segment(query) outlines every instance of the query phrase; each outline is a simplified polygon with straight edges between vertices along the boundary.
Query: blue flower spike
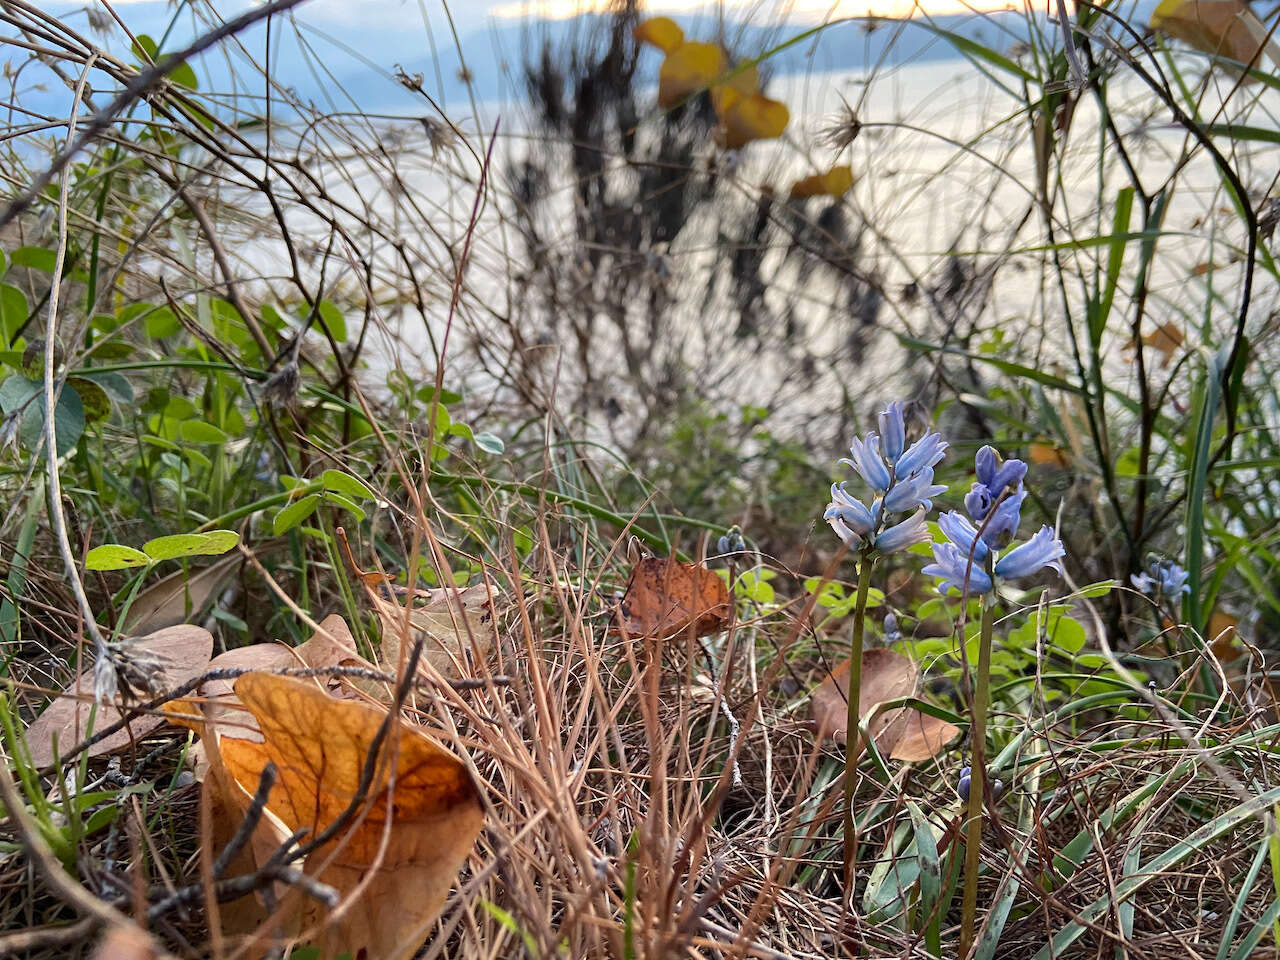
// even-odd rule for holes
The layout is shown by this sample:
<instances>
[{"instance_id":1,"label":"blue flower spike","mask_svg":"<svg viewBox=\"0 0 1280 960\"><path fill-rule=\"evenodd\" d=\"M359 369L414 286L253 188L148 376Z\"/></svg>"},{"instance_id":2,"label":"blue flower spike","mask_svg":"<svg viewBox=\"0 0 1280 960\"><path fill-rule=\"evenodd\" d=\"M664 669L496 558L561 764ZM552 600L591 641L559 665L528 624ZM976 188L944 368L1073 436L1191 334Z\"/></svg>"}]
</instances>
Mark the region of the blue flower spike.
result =
<instances>
[{"instance_id":1,"label":"blue flower spike","mask_svg":"<svg viewBox=\"0 0 1280 960\"><path fill-rule=\"evenodd\" d=\"M923 572L939 579L939 590L944 593L953 587L962 593L981 595L992 591L998 581L1026 578L1048 568L1062 575L1061 558L1066 554L1063 544L1051 527L1045 525L1024 543L1007 550L1020 526L1021 508L1027 494L1023 484L1028 466L1020 460L1003 461L991 446L983 446L975 457L976 480L964 502L969 518L955 510L941 515L938 522L947 541L933 544L934 562L924 567ZM991 556L997 551L1005 551L997 557Z\"/></svg>"},{"instance_id":2,"label":"blue flower spike","mask_svg":"<svg viewBox=\"0 0 1280 960\"><path fill-rule=\"evenodd\" d=\"M847 482L831 485L831 500L822 517L851 549L865 548L882 555L900 552L917 543L928 543L931 539L925 520L935 497L946 490L946 486L934 483L934 468L942 459L948 446L939 433L928 433L907 447L903 402L893 402L878 414L879 433L872 432L851 442L850 457L839 462L850 466L871 489L873 496L869 506L847 491Z\"/></svg>"}]
</instances>

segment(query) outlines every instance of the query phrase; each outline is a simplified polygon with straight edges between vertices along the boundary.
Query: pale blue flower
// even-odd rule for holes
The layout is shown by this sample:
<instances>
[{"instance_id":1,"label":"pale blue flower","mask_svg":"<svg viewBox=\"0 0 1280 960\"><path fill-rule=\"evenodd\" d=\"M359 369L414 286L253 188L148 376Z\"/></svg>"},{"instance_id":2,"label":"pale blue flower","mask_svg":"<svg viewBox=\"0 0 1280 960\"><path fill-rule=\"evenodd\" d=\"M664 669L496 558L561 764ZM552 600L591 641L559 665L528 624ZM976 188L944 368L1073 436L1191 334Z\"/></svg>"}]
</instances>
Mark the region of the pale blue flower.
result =
<instances>
[{"instance_id":1,"label":"pale blue flower","mask_svg":"<svg viewBox=\"0 0 1280 960\"><path fill-rule=\"evenodd\" d=\"M957 511L949 511L939 516L938 523L945 536L956 545L966 557L973 552L975 561L980 563L984 561L989 551L987 545L978 538L977 531L969 520ZM976 550L973 544L977 541Z\"/></svg>"},{"instance_id":2,"label":"pale blue flower","mask_svg":"<svg viewBox=\"0 0 1280 960\"><path fill-rule=\"evenodd\" d=\"M897 464L905 449L905 423L902 411L903 405L900 400L889 404L887 408L878 415L878 423L884 444L884 455L891 464Z\"/></svg>"},{"instance_id":3,"label":"pale blue flower","mask_svg":"<svg viewBox=\"0 0 1280 960\"><path fill-rule=\"evenodd\" d=\"M993 584L982 563L971 559L968 552L962 552L953 542L935 542L932 546L935 562L927 565L922 569L923 574L940 578L939 589L943 594L953 586L961 592L972 595L988 593L992 588Z\"/></svg>"},{"instance_id":4,"label":"pale blue flower","mask_svg":"<svg viewBox=\"0 0 1280 960\"><path fill-rule=\"evenodd\" d=\"M989 513L981 532L982 541L992 547L999 548L1007 545L1014 537L1020 524L1020 511L1027 492L1019 487L1016 492L1007 495Z\"/></svg>"},{"instance_id":5,"label":"pale blue flower","mask_svg":"<svg viewBox=\"0 0 1280 960\"><path fill-rule=\"evenodd\" d=\"M990 554L1007 546L1016 534L1020 524L1020 513L1026 494L1023 483L1027 468L1023 461L1013 460L1002 463L997 452L985 445L975 456L975 472L978 478L964 502L973 522L952 510L939 518L939 525L948 542L933 544L934 562L924 568L924 573L939 578L942 593L953 587L971 594L983 594L993 590L995 581L1026 577L1047 568L1062 574L1060 559L1066 552L1052 528L1046 525L1026 542L994 559Z\"/></svg>"},{"instance_id":6,"label":"pale blue flower","mask_svg":"<svg viewBox=\"0 0 1280 960\"><path fill-rule=\"evenodd\" d=\"M903 550L917 543L928 543L932 539L925 521L926 509L922 505L907 519L877 534L874 540L874 545L879 552L887 554Z\"/></svg>"},{"instance_id":7,"label":"pale blue flower","mask_svg":"<svg viewBox=\"0 0 1280 960\"><path fill-rule=\"evenodd\" d=\"M865 440L855 437L850 446L851 457L843 459L839 463L850 465L876 493L883 493L888 490L892 482L892 476L879 451L879 437L874 433L870 433Z\"/></svg>"},{"instance_id":8,"label":"pale blue flower","mask_svg":"<svg viewBox=\"0 0 1280 960\"><path fill-rule=\"evenodd\" d=\"M886 613L883 619L883 632L884 638L887 643L893 643L901 639L901 633L899 623L895 614L891 611Z\"/></svg>"},{"instance_id":9,"label":"pale blue flower","mask_svg":"<svg viewBox=\"0 0 1280 960\"><path fill-rule=\"evenodd\" d=\"M932 498L946 491L946 485L933 484L933 468L925 467L896 483L883 499L884 509L890 512L903 512L922 504L926 510L930 508Z\"/></svg>"},{"instance_id":10,"label":"pale blue flower","mask_svg":"<svg viewBox=\"0 0 1280 960\"><path fill-rule=\"evenodd\" d=\"M1131 581L1141 592L1150 596L1174 597L1190 592L1190 587L1187 583L1189 573L1173 560L1159 560L1152 558L1149 563L1148 570L1131 576Z\"/></svg>"},{"instance_id":11,"label":"pale blue flower","mask_svg":"<svg viewBox=\"0 0 1280 960\"><path fill-rule=\"evenodd\" d=\"M831 501L822 515L837 535L851 548L868 545L883 553L892 553L931 539L924 518L932 506L932 499L946 490L946 486L934 483L934 466L944 457L947 446L938 433L929 433L906 449L906 428L900 401L888 405L877 417L882 436L873 432L862 438L854 438L850 447L850 457L839 462L850 465L872 490L873 498L869 506L849 493L845 483L832 484ZM895 522L895 515L910 514L906 519Z\"/></svg>"},{"instance_id":12,"label":"pale blue flower","mask_svg":"<svg viewBox=\"0 0 1280 960\"><path fill-rule=\"evenodd\" d=\"M1029 540L1004 554L995 564L995 572L998 578L1013 579L1029 576L1045 568L1052 569L1062 576L1063 570L1059 561L1065 554L1065 548L1051 527L1045 525Z\"/></svg>"},{"instance_id":13,"label":"pale blue flower","mask_svg":"<svg viewBox=\"0 0 1280 960\"><path fill-rule=\"evenodd\" d=\"M933 468L943 459L948 445L937 432L931 432L916 441L901 457L895 464L896 476L904 477L926 467Z\"/></svg>"}]
</instances>

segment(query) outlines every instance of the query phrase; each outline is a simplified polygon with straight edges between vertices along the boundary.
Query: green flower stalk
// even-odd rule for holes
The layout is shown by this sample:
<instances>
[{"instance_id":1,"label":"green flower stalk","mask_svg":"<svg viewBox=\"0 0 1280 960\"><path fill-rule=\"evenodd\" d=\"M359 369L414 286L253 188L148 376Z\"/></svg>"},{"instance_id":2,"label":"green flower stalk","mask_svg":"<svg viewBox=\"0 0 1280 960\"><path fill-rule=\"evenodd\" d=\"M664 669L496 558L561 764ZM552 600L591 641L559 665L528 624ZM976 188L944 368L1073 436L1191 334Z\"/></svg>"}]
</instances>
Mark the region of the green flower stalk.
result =
<instances>
[{"instance_id":1,"label":"green flower stalk","mask_svg":"<svg viewBox=\"0 0 1280 960\"><path fill-rule=\"evenodd\" d=\"M847 483L832 484L830 502L823 516L843 542L857 553L859 575L852 629L847 707L847 735L844 786L844 880L846 895L852 906L856 879L856 824L853 809L856 768L860 752L861 735L859 710L866 607L872 569L878 557L904 550L915 544L932 540L925 522L933 498L947 488L933 483L933 469L943 457L948 446L939 433L927 433L908 448L901 402L890 404L877 418L880 431L852 441L849 459L844 459L871 488L874 496L870 508L846 490ZM890 522L899 514L908 514L907 518Z\"/></svg>"}]
</instances>

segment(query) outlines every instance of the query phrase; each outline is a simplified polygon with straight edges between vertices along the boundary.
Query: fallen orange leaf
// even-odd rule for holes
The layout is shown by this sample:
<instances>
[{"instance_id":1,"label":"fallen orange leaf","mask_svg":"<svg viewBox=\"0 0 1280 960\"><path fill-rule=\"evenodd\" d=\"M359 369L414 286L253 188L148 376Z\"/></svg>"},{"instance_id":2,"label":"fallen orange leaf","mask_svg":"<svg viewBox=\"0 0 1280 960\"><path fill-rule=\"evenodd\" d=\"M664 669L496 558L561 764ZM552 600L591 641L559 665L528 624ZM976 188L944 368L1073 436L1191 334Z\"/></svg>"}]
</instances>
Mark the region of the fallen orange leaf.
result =
<instances>
[{"instance_id":1,"label":"fallen orange leaf","mask_svg":"<svg viewBox=\"0 0 1280 960\"><path fill-rule=\"evenodd\" d=\"M634 28L633 35L636 41L640 43L649 43L665 53L670 53L684 43L684 35L682 30L674 21L667 17L652 17L641 22Z\"/></svg>"},{"instance_id":2,"label":"fallen orange leaf","mask_svg":"<svg viewBox=\"0 0 1280 960\"><path fill-rule=\"evenodd\" d=\"M85 738L93 706L93 670L91 666L82 672L36 719L26 731L26 741L34 764L40 768L52 762L55 736L59 752L64 754ZM153 655L160 660L163 678L160 685L165 689L173 689L205 672L212 656L213 637L201 627L183 624L164 628L132 641L137 652ZM140 715L131 720L129 727L102 740L86 752L91 757L119 750L158 727L165 719L157 715ZM99 704L94 719L94 730L101 730L119 721L123 716L117 704Z\"/></svg>"},{"instance_id":3,"label":"fallen orange leaf","mask_svg":"<svg viewBox=\"0 0 1280 960\"><path fill-rule=\"evenodd\" d=\"M679 635L691 628L696 638L725 630L730 612L730 600L726 584L719 575L700 565L682 563L674 559L650 557L641 560L634 566L622 601L618 609L626 635L633 638L664 639Z\"/></svg>"},{"instance_id":4,"label":"fallen orange leaf","mask_svg":"<svg viewBox=\"0 0 1280 960\"><path fill-rule=\"evenodd\" d=\"M423 943L484 822L478 792L465 765L414 727L392 720L371 785L361 794L360 779L388 716L385 707L334 698L309 681L254 672L235 682L235 694L255 719L264 739L260 743L220 734L215 724L195 725L210 744L212 786L233 831L269 762L279 771L249 850L259 868L283 838L303 827L313 839L344 818L354 802L357 814L331 840L305 858L304 871L336 890L343 899L334 911L292 889L283 902L286 935L303 935L326 956L342 955L408 960ZM241 929L233 913L242 907L259 917L257 898L243 898L221 910ZM226 825L214 835L227 836Z\"/></svg>"},{"instance_id":5,"label":"fallen orange leaf","mask_svg":"<svg viewBox=\"0 0 1280 960\"><path fill-rule=\"evenodd\" d=\"M791 188L790 195L794 198L803 198L826 195L838 198L842 196L853 186L853 175L850 165L839 165L824 173L814 174L797 181Z\"/></svg>"},{"instance_id":6,"label":"fallen orange leaf","mask_svg":"<svg viewBox=\"0 0 1280 960\"><path fill-rule=\"evenodd\" d=\"M1229 663L1243 656L1243 652L1235 643L1238 636L1238 619L1216 608L1211 614L1208 624L1207 635L1212 653L1222 663Z\"/></svg>"}]
</instances>

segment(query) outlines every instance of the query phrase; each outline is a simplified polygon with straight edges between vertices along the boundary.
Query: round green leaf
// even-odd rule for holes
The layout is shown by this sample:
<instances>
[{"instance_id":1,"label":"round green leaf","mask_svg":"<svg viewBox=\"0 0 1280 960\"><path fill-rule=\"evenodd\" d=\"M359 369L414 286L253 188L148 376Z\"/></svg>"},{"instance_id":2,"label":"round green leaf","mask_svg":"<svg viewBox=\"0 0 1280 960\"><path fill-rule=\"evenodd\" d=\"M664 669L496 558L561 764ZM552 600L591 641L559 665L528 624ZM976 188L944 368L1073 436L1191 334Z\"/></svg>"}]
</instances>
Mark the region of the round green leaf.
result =
<instances>
[{"instance_id":1,"label":"round green leaf","mask_svg":"<svg viewBox=\"0 0 1280 960\"><path fill-rule=\"evenodd\" d=\"M174 313L169 307L165 306L157 309L147 315L144 324L146 335L154 339L161 339L172 335L182 329L182 324Z\"/></svg>"},{"instance_id":2,"label":"round green leaf","mask_svg":"<svg viewBox=\"0 0 1280 960\"><path fill-rule=\"evenodd\" d=\"M131 404L135 402L135 393L131 384L122 374L113 371L99 372L88 371L80 374L79 378L92 381L102 388L112 399L119 403ZM125 346L125 353L131 352L131 348L126 344L111 344L99 343L95 345L95 356L102 356L104 348L108 346Z\"/></svg>"},{"instance_id":3,"label":"round green leaf","mask_svg":"<svg viewBox=\"0 0 1280 960\"><path fill-rule=\"evenodd\" d=\"M10 255L10 263L16 267L24 267L51 274L55 271L56 263L56 254L54 250L41 247L26 246L13 250Z\"/></svg>"},{"instance_id":4,"label":"round green leaf","mask_svg":"<svg viewBox=\"0 0 1280 960\"><path fill-rule=\"evenodd\" d=\"M321 479L326 490L343 495L353 500L364 499L378 499L378 495L363 481L356 477L342 471L330 469L323 472Z\"/></svg>"},{"instance_id":5,"label":"round green leaf","mask_svg":"<svg viewBox=\"0 0 1280 960\"><path fill-rule=\"evenodd\" d=\"M84 407L78 394L74 389L64 386L55 405L56 454L60 459L74 450L83 432L86 421ZM36 391L40 394L26 406L19 432L23 445L32 452L40 446L45 427L45 405L40 386L37 382Z\"/></svg>"},{"instance_id":6,"label":"round green leaf","mask_svg":"<svg viewBox=\"0 0 1280 960\"><path fill-rule=\"evenodd\" d=\"M201 533L179 534L157 538L145 543L143 549L152 560L175 559L196 556L211 556L225 553L234 547L239 541L239 535L233 531L218 530Z\"/></svg>"},{"instance_id":7,"label":"round green leaf","mask_svg":"<svg viewBox=\"0 0 1280 960\"><path fill-rule=\"evenodd\" d=\"M273 521L273 533L278 536L294 528L310 516L316 509L321 499L320 494L310 494L288 505L277 514Z\"/></svg>"},{"instance_id":8,"label":"round green leaf","mask_svg":"<svg viewBox=\"0 0 1280 960\"><path fill-rule=\"evenodd\" d=\"M111 411L111 400L103 387L93 381L79 377L72 377L68 379L68 384L79 396L83 406L87 422L95 422L107 419Z\"/></svg>"},{"instance_id":9,"label":"round green leaf","mask_svg":"<svg viewBox=\"0 0 1280 960\"><path fill-rule=\"evenodd\" d=\"M201 420L192 419L183 421L179 428L179 434L182 439L190 443L213 444L223 444L229 439L225 432L213 425Z\"/></svg>"},{"instance_id":10,"label":"round green leaf","mask_svg":"<svg viewBox=\"0 0 1280 960\"><path fill-rule=\"evenodd\" d=\"M87 570L107 571L148 565L151 561L147 554L132 547L119 544L104 544L90 550L86 557L85 564Z\"/></svg>"}]
</instances>

